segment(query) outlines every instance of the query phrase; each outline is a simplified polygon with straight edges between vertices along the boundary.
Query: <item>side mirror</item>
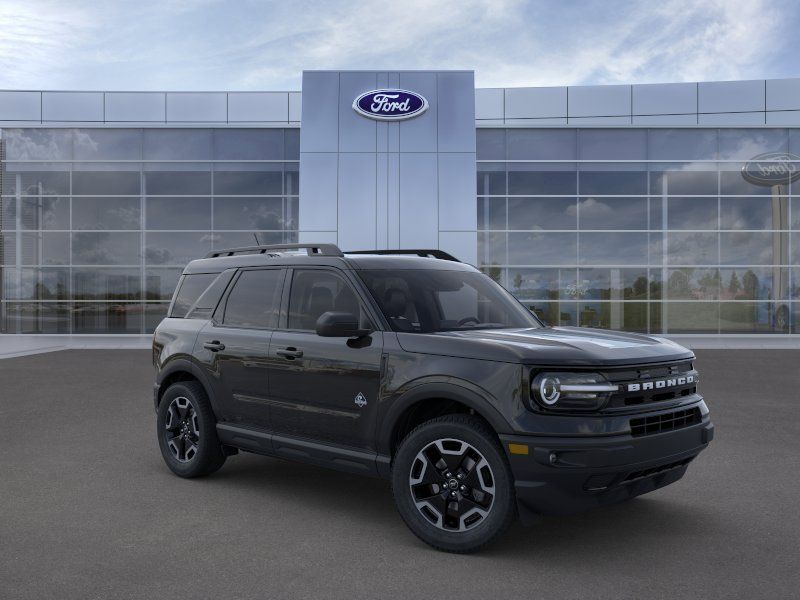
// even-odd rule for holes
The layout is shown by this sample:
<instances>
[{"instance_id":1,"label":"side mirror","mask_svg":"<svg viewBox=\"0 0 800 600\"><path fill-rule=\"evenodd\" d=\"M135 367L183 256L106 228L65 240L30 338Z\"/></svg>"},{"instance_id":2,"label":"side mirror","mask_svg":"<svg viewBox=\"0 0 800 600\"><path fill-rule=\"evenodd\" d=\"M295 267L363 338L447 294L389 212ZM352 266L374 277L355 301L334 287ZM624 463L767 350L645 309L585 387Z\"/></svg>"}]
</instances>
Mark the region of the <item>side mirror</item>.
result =
<instances>
[{"instance_id":1,"label":"side mirror","mask_svg":"<svg viewBox=\"0 0 800 600\"><path fill-rule=\"evenodd\" d=\"M316 323L316 334L323 337L347 337L349 338L362 337L372 332L368 329L363 329L359 327L359 320L356 315L349 313L328 311L322 314L318 319Z\"/></svg>"}]
</instances>

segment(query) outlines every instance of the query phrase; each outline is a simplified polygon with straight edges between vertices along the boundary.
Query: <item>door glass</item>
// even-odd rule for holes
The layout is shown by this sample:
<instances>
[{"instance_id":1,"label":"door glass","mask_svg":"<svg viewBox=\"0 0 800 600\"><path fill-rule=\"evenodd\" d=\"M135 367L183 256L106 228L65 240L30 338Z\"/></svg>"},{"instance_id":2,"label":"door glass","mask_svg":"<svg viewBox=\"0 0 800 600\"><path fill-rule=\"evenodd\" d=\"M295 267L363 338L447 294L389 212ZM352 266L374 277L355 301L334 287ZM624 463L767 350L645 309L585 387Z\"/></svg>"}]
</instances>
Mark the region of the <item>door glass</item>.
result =
<instances>
[{"instance_id":1,"label":"door glass","mask_svg":"<svg viewBox=\"0 0 800 600\"><path fill-rule=\"evenodd\" d=\"M333 272L321 270L295 270L293 277L289 303L288 329L307 330L314 330L318 319L323 313L331 311L349 313L357 316L362 327L367 327L368 323L357 297L347 282L341 277Z\"/></svg>"},{"instance_id":2,"label":"door glass","mask_svg":"<svg viewBox=\"0 0 800 600\"><path fill-rule=\"evenodd\" d=\"M279 269L268 269L264 270L252 270L244 271L235 283L226 303L223 320L223 324L230 327L257 328L274 328L277 323L279 304L279 296L283 275L283 271Z\"/></svg>"}]
</instances>

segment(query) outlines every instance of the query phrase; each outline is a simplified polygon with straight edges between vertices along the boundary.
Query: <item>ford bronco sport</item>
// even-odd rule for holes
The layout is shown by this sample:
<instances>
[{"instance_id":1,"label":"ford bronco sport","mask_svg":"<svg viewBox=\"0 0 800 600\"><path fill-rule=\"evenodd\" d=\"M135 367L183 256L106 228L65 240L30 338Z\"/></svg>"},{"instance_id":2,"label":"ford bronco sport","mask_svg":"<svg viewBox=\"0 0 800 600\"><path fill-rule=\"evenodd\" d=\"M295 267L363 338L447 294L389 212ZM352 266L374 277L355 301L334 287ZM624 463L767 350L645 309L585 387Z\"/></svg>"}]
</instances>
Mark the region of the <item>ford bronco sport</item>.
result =
<instances>
[{"instance_id":1,"label":"ford bronco sport","mask_svg":"<svg viewBox=\"0 0 800 600\"><path fill-rule=\"evenodd\" d=\"M207 475L219 469L230 455L246 451L389 479L398 511L412 532L435 548L453 552L473 552L499 536L518 514L525 523L540 514L564 514L625 500L675 482L712 439L713 429L690 351L666 339L591 329L546 326L490 277L439 250L376 251L343 253L335 246L288 244L217 251L186 266L167 315L154 333L153 358L157 372L154 392L159 446L168 467L181 478Z\"/></svg>"}]
</instances>

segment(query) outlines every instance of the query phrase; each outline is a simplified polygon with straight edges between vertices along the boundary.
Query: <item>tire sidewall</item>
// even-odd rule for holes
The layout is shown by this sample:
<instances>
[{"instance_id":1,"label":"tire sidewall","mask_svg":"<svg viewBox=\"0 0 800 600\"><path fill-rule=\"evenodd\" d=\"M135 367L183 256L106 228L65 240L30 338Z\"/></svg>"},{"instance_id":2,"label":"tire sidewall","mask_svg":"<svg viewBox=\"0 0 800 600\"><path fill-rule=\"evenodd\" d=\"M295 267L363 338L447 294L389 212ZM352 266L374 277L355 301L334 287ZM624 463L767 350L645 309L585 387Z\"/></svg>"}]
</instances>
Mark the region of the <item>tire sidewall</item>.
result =
<instances>
[{"instance_id":1,"label":"tire sidewall","mask_svg":"<svg viewBox=\"0 0 800 600\"><path fill-rule=\"evenodd\" d=\"M419 426L403 440L394 458L392 472L392 490L398 510L409 528L421 539L434 547L455 552L467 552L475 550L487 543L503 532L513 519L516 509L513 480L508 463L499 446L477 419L461 421L437 419ZM433 525L419 511L413 501L409 485L409 477L413 462L420 451L429 444L441 438L451 438L468 443L477 449L489 463L495 480L495 496L493 505L487 517L473 528L463 532L447 532Z\"/></svg>"}]
</instances>

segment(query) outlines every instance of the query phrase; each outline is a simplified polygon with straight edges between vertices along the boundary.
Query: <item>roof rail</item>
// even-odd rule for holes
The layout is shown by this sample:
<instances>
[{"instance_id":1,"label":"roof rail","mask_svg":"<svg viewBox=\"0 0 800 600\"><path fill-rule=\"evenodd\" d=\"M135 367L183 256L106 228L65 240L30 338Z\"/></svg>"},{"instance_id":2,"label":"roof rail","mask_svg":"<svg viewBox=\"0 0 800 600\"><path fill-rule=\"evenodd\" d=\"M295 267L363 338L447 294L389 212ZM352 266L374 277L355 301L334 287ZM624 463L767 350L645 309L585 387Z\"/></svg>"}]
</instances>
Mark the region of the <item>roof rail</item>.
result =
<instances>
[{"instance_id":1,"label":"roof rail","mask_svg":"<svg viewBox=\"0 0 800 600\"><path fill-rule=\"evenodd\" d=\"M240 254L267 254L275 251L298 250L306 249L309 256L323 256L342 257L344 253L334 244L278 244L274 245L263 245L244 247L216 250L207 254L204 258L213 258L234 256Z\"/></svg>"},{"instance_id":2,"label":"roof rail","mask_svg":"<svg viewBox=\"0 0 800 600\"><path fill-rule=\"evenodd\" d=\"M385 250L371 250L349 251L344 254L361 254L384 255L409 255L423 257L428 257L456 262L462 262L452 255L444 251L436 249L387 249Z\"/></svg>"}]
</instances>

